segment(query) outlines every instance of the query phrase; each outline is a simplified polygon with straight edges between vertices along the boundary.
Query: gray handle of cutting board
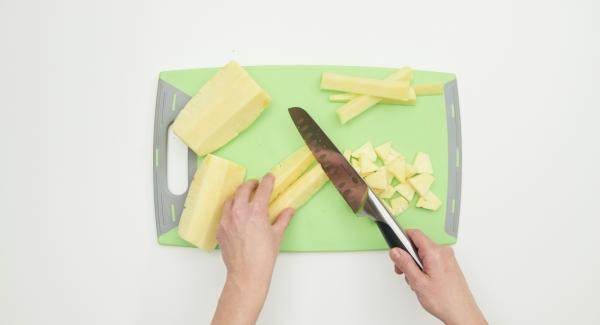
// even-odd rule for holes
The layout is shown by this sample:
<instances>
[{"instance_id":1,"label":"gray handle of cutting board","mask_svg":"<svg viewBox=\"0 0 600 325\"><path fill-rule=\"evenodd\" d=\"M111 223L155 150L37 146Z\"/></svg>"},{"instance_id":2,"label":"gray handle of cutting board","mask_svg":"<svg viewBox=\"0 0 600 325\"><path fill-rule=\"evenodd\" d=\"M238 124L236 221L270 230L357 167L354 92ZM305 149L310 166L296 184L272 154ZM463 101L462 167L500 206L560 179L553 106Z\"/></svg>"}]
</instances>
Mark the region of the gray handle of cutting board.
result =
<instances>
[{"instance_id":1,"label":"gray handle of cutting board","mask_svg":"<svg viewBox=\"0 0 600 325\"><path fill-rule=\"evenodd\" d=\"M460 120L460 107L459 103L457 81L453 80L445 84L444 91L447 122L448 142L448 182L447 201L445 224L445 230L447 234L457 238L460 211L461 197L462 165L461 125Z\"/></svg>"},{"instance_id":2,"label":"gray handle of cutting board","mask_svg":"<svg viewBox=\"0 0 600 325\"><path fill-rule=\"evenodd\" d=\"M187 95L164 81L159 79L155 114L154 131L154 149L153 156L154 166L153 170L154 186L155 215L157 227L158 237L177 226L180 218L187 192L179 195L175 195L169 191L168 186L167 163L167 140L169 127L172 123L179 112L191 98ZM196 164L197 156L190 150L188 150L188 184L189 184L196 170Z\"/></svg>"}]
</instances>

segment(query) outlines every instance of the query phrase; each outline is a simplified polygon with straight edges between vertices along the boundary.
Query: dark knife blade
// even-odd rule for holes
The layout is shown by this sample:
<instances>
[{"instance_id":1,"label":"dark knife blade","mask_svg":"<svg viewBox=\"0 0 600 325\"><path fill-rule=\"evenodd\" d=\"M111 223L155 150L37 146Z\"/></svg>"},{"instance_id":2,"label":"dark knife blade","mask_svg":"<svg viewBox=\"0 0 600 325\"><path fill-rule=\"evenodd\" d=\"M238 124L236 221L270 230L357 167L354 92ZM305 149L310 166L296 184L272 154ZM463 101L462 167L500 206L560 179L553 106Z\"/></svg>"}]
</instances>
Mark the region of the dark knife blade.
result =
<instances>
[{"instance_id":1,"label":"dark knife blade","mask_svg":"<svg viewBox=\"0 0 600 325\"><path fill-rule=\"evenodd\" d=\"M299 132L307 145L333 184L351 208L355 213L359 211L366 201L368 186L341 153L320 127L304 109L297 107L293 107L288 110L291 117Z\"/></svg>"}]
</instances>

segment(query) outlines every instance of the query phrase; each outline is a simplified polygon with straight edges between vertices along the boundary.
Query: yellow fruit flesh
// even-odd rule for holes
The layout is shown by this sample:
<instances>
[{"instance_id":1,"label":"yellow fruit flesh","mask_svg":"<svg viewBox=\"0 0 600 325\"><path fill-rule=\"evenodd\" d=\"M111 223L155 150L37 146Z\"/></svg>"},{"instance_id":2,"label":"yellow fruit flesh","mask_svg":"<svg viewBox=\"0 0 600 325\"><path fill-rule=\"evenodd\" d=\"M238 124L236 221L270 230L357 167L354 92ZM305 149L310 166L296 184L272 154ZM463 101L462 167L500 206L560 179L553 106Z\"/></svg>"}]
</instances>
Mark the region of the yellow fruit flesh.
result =
<instances>
[{"instance_id":1,"label":"yellow fruit flesh","mask_svg":"<svg viewBox=\"0 0 600 325\"><path fill-rule=\"evenodd\" d=\"M274 201L277 197L306 171L315 160L313 154L307 146L303 146L297 150L274 167L271 172L275 177L275 181L271 197L270 202Z\"/></svg>"},{"instance_id":2,"label":"yellow fruit flesh","mask_svg":"<svg viewBox=\"0 0 600 325\"><path fill-rule=\"evenodd\" d=\"M215 74L186 105L181 111L173 124L173 132L199 156L203 156L218 149L230 141L251 124L259 116L270 101L270 97L252 78L246 71L235 62L231 61Z\"/></svg>"},{"instance_id":3,"label":"yellow fruit flesh","mask_svg":"<svg viewBox=\"0 0 600 325\"><path fill-rule=\"evenodd\" d=\"M411 201L413 199L415 192L415 190L408 184L398 184L395 188L395 189L398 193L409 201Z\"/></svg>"},{"instance_id":4,"label":"yellow fruit flesh","mask_svg":"<svg viewBox=\"0 0 600 325\"><path fill-rule=\"evenodd\" d=\"M398 157L386 166L388 170L399 182L404 183L406 180L406 164L403 158L402 157Z\"/></svg>"},{"instance_id":5,"label":"yellow fruit flesh","mask_svg":"<svg viewBox=\"0 0 600 325\"><path fill-rule=\"evenodd\" d=\"M224 202L233 195L238 186L243 182L245 174L245 168L242 166L225 159L212 155L207 155L204 159L200 167L196 172L191 183L184 205L184 209L179 224L178 234L181 238L200 248L207 250L213 250L217 243L216 238L217 227L220 221L222 209Z\"/></svg>"},{"instance_id":6,"label":"yellow fruit flesh","mask_svg":"<svg viewBox=\"0 0 600 325\"><path fill-rule=\"evenodd\" d=\"M372 95L340 94L349 97L353 95L356 97L351 98L348 102L337 110L338 117L341 123L344 124L380 102L390 104L416 105L416 95L414 89L409 86L405 98L397 99L382 98ZM392 74L385 79L385 81L392 81L405 82L409 84L412 77L412 70L409 68L403 68Z\"/></svg>"},{"instance_id":7,"label":"yellow fruit flesh","mask_svg":"<svg viewBox=\"0 0 600 325\"><path fill-rule=\"evenodd\" d=\"M436 84L426 84L414 85L414 88L417 96L434 95L438 95L443 94L444 85L440 83Z\"/></svg>"},{"instance_id":8,"label":"yellow fruit flesh","mask_svg":"<svg viewBox=\"0 0 600 325\"><path fill-rule=\"evenodd\" d=\"M410 85L408 81L382 80L357 77L340 75L331 73L323 73L321 81L321 89L341 91L346 92L399 100L405 100L409 98L409 93Z\"/></svg>"},{"instance_id":9,"label":"yellow fruit flesh","mask_svg":"<svg viewBox=\"0 0 600 325\"><path fill-rule=\"evenodd\" d=\"M269 205L269 219L271 223L274 222L278 215L285 209L289 207L297 209L306 203L329 179L319 164L317 164L287 188L284 192L280 194L278 198Z\"/></svg>"},{"instance_id":10,"label":"yellow fruit flesh","mask_svg":"<svg viewBox=\"0 0 600 325\"><path fill-rule=\"evenodd\" d=\"M422 152L418 152L413 163L415 173L421 174L422 173L433 174L433 170L430 158L428 154Z\"/></svg>"},{"instance_id":11,"label":"yellow fruit flesh","mask_svg":"<svg viewBox=\"0 0 600 325\"><path fill-rule=\"evenodd\" d=\"M371 174L367 176L366 175L365 181L369 186L370 187L376 189L385 190L388 186L386 171L386 170L382 168Z\"/></svg>"},{"instance_id":12,"label":"yellow fruit flesh","mask_svg":"<svg viewBox=\"0 0 600 325\"><path fill-rule=\"evenodd\" d=\"M430 191L424 196L420 197L416 204L416 207L418 207L435 211L436 210L440 208L442 204L441 200L432 192Z\"/></svg>"},{"instance_id":13,"label":"yellow fruit flesh","mask_svg":"<svg viewBox=\"0 0 600 325\"><path fill-rule=\"evenodd\" d=\"M426 195L430 188L434 180L434 176L427 174L419 174L419 175L412 177L407 180L410 185L414 188L419 195L424 196Z\"/></svg>"}]
</instances>

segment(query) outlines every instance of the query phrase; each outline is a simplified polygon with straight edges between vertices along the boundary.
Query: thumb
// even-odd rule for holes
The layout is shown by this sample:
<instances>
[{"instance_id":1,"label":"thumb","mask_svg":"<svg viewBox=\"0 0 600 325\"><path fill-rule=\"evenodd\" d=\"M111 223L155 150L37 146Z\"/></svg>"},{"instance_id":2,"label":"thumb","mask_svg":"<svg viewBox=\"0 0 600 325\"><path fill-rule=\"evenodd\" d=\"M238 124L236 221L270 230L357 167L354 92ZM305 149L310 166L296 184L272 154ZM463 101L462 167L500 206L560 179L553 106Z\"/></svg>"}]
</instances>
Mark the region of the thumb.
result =
<instances>
[{"instance_id":1,"label":"thumb","mask_svg":"<svg viewBox=\"0 0 600 325\"><path fill-rule=\"evenodd\" d=\"M286 208L279 214L276 220L273 224L273 228L279 236L280 237L282 236L290 221L295 212L296 211L292 208Z\"/></svg>"},{"instance_id":2,"label":"thumb","mask_svg":"<svg viewBox=\"0 0 600 325\"><path fill-rule=\"evenodd\" d=\"M405 251L399 248L392 248L390 251L390 257L393 262L398 270L404 273L410 284L415 284L425 281L426 277L424 273L420 270L409 254Z\"/></svg>"}]
</instances>

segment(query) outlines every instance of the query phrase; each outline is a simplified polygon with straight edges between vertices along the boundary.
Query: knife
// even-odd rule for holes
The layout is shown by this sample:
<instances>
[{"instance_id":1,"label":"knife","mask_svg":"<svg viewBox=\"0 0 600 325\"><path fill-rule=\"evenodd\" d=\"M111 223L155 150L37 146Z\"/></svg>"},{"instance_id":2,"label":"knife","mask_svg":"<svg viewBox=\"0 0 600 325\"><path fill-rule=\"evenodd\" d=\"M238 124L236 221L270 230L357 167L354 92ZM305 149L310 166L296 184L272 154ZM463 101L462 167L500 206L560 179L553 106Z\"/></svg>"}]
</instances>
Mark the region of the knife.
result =
<instances>
[{"instance_id":1,"label":"knife","mask_svg":"<svg viewBox=\"0 0 600 325\"><path fill-rule=\"evenodd\" d=\"M299 107L293 107L288 109L291 118L303 139L333 184L355 214L362 216L367 216L374 220L390 248L398 247L408 252L418 266L422 271L423 267L416 248L400 226L375 194L363 180L324 132L306 111Z\"/></svg>"}]
</instances>

